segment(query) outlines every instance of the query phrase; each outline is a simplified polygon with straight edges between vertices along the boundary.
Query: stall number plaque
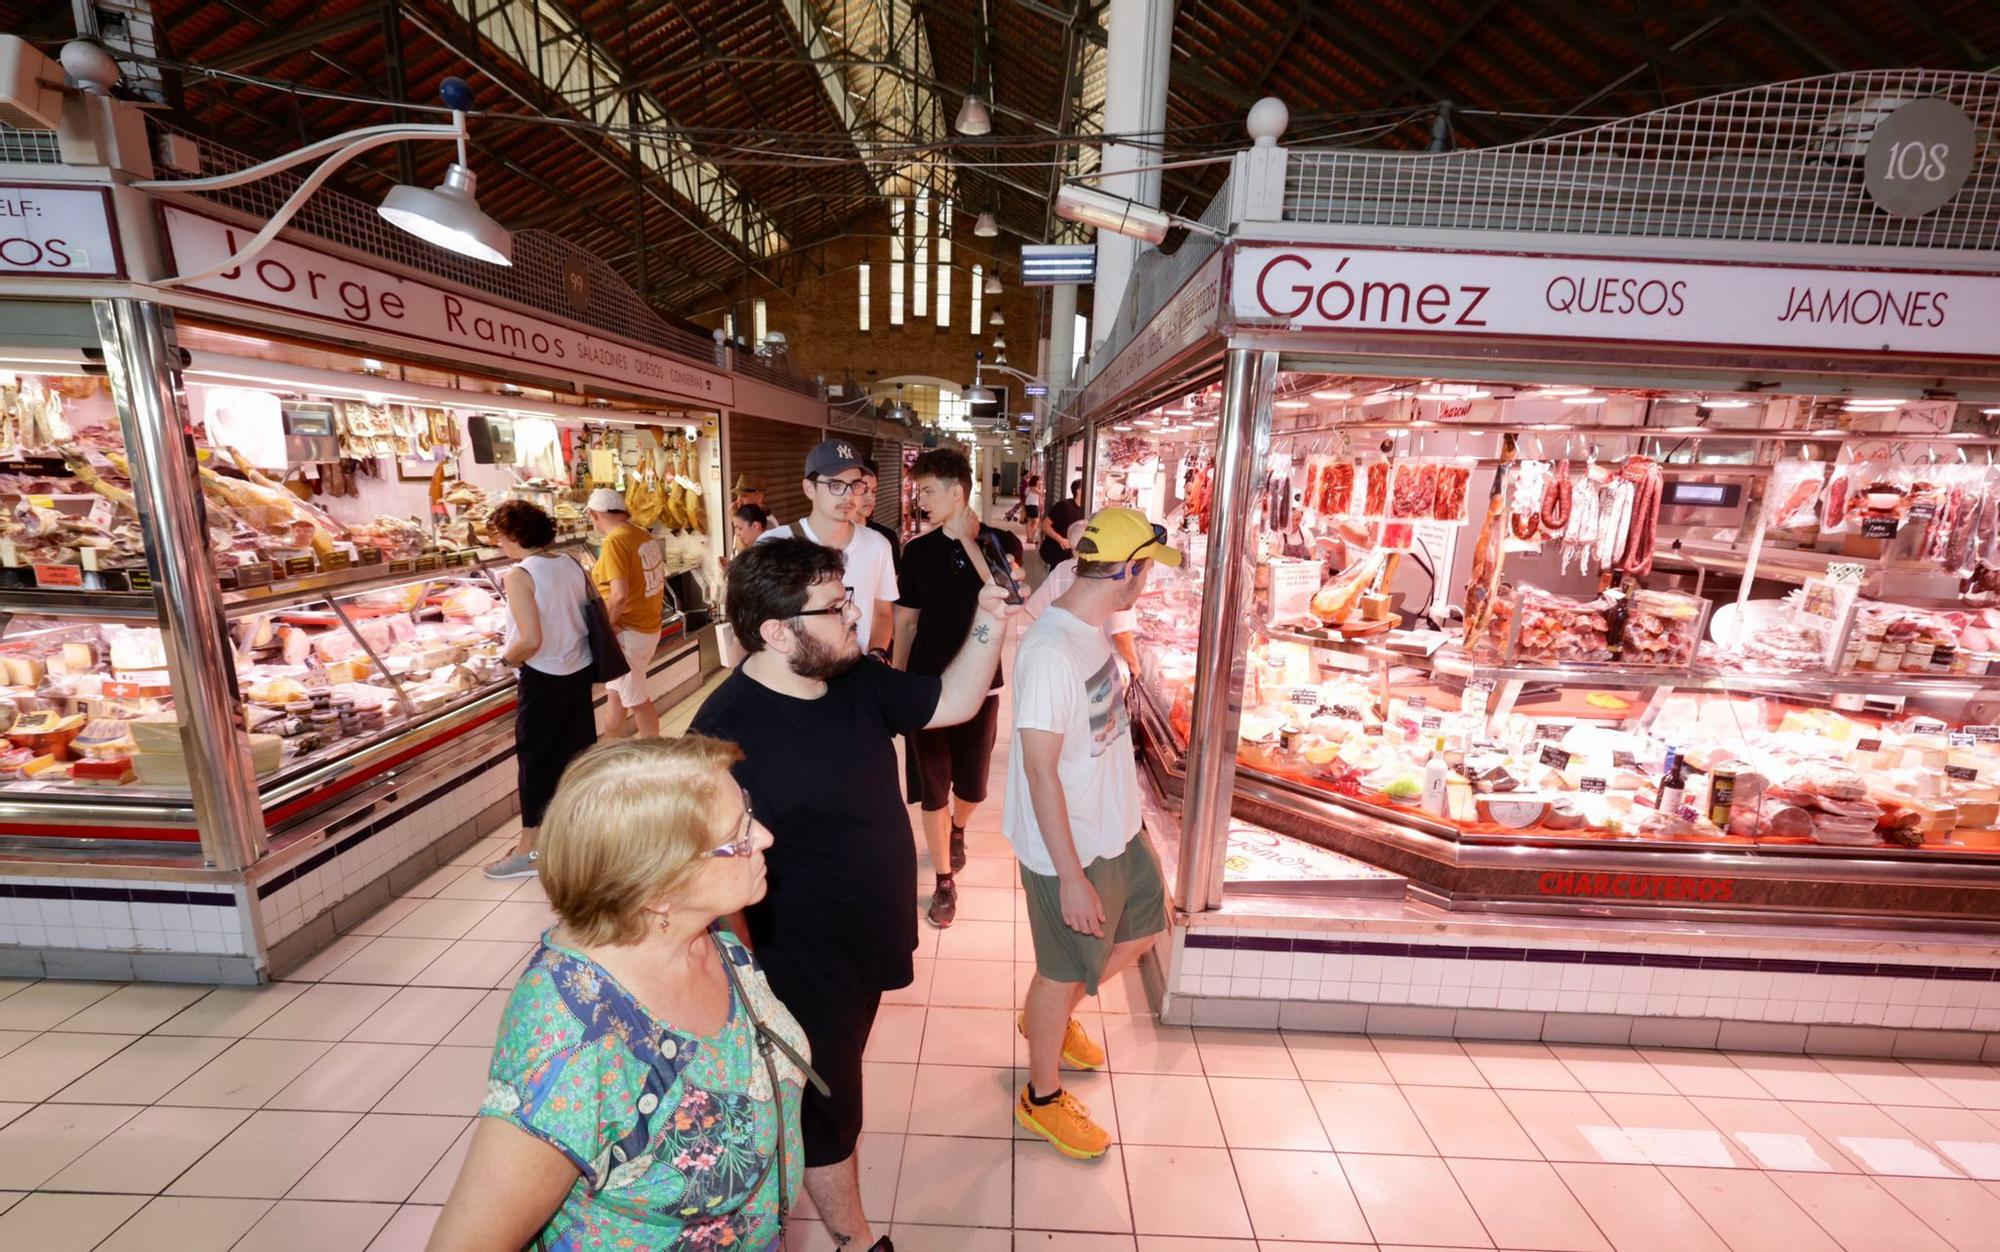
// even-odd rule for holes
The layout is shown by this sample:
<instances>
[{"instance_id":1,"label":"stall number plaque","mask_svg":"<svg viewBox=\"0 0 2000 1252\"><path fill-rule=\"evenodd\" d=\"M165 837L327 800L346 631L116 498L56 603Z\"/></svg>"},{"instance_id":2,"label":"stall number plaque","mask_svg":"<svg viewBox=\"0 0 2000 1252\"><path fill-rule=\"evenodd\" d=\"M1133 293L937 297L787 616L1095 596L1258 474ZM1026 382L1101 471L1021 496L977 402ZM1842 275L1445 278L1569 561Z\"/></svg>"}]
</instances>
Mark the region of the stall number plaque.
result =
<instances>
[{"instance_id":1,"label":"stall number plaque","mask_svg":"<svg viewBox=\"0 0 2000 1252\"><path fill-rule=\"evenodd\" d=\"M1864 157L1864 182L1871 199L1884 213L1901 218L1923 216L1947 204L1963 188L1971 172L1977 141L1974 123L1959 106L1935 97L1909 101L1875 122Z\"/></svg>"}]
</instances>

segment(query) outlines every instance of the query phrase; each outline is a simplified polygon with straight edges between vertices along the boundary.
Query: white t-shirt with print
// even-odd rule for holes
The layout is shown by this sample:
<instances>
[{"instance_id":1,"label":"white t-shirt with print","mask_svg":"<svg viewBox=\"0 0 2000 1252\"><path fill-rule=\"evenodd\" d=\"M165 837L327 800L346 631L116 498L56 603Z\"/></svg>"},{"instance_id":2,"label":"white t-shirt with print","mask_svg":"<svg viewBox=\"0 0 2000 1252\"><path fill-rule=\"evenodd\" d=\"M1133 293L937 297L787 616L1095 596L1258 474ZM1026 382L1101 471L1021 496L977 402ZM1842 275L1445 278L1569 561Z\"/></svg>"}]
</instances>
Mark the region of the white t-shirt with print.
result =
<instances>
[{"instance_id":1,"label":"white t-shirt with print","mask_svg":"<svg viewBox=\"0 0 2000 1252\"><path fill-rule=\"evenodd\" d=\"M1064 736L1058 766L1073 840L1081 865L1121 854L1141 826L1141 803L1123 679L1105 634L1059 606L1050 606L1023 635L1015 658L1012 696L1014 724L1002 828L1019 861L1030 871L1050 878L1057 873L1033 809L1020 739L1023 730L1056 732Z\"/></svg>"},{"instance_id":2,"label":"white t-shirt with print","mask_svg":"<svg viewBox=\"0 0 2000 1252\"><path fill-rule=\"evenodd\" d=\"M856 525L847 546L841 550L845 558L843 582L861 611L856 630L863 652L870 649L877 601L895 602L900 594L894 563L894 556L887 540L879 533L863 525ZM833 547L812 531L807 517L795 523L770 529L758 538L760 542L776 538L799 538Z\"/></svg>"}]
</instances>

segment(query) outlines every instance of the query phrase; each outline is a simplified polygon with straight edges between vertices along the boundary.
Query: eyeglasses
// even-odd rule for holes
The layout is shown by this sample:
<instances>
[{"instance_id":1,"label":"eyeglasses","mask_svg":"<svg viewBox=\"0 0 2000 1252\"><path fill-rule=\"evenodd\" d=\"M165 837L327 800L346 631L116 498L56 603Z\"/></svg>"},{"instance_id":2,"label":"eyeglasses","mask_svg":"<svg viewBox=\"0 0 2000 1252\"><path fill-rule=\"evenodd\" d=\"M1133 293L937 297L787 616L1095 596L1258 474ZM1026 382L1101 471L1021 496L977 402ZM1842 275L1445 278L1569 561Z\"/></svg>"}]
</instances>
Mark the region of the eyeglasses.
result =
<instances>
[{"instance_id":1,"label":"eyeglasses","mask_svg":"<svg viewBox=\"0 0 2000 1252\"><path fill-rule=\"evenodd\" d=\"M856 606L852 591L848 590L841 600L832 605L818 609L807 610L803 609L791 616L804 617L834 615L843 615Z\"/></svg>"},{"instance_id":2,"label":"eyeglasses","mask_svg":"<svg viewBox=\"0 0 2000 1252\"><path fill-rule=\"evenodd\" d=\"M866 479L848 480L830 478L814 479L817 486L825 487L834 498L843 498L856 491L863 489Z\"/></svg>"},{"instance_id":3,"label":"eyeglasses","mask_svg":"<svg viewBox=\"0 0 2000 1252\"><path fill-rule=\"evenodd\" d=\"M705 856L712 858L742 858L750 856L754 849L754 839L753 828L755 820L748 791L742 791L744 811L739 831L731 841L707 850Z\"/></svg>"}]
</instances>

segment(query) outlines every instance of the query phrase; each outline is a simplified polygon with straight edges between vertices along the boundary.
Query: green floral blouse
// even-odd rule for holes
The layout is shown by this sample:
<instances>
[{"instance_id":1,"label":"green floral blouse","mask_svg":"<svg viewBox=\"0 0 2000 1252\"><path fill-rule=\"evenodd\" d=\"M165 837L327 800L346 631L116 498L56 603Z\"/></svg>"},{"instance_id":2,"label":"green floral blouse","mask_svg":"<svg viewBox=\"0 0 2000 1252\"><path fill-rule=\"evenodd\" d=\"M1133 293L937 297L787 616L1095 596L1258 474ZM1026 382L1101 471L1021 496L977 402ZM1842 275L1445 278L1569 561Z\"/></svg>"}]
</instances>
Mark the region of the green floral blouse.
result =
<instances>
[{"instance_id":1,"label":"green floral blouse","mask_svg":"<svg viewBox=\"0 0 2000 1252\"><path fill-rule=\"evenodd\" d=\"M550 1252L608 1249L756 1252L777 1247L782 1218L776 1145L780 1110L749 1017L733 992L726 1024L714 1037L683 1032L655 1018L599 964L555 941L551 931L513 991L502 1021L481 1115L500 1118L560 1150L581 1174L535 1245ZM722 934L724 949L757 1016L804 1056L808 1047L800 1027L773 995L760 968L733 935ZM775 1051L783 1112L785 1195L797 1198L804 1171L799 1112L804 1076L781 1052Z\"/></svg>"}]
</instances>

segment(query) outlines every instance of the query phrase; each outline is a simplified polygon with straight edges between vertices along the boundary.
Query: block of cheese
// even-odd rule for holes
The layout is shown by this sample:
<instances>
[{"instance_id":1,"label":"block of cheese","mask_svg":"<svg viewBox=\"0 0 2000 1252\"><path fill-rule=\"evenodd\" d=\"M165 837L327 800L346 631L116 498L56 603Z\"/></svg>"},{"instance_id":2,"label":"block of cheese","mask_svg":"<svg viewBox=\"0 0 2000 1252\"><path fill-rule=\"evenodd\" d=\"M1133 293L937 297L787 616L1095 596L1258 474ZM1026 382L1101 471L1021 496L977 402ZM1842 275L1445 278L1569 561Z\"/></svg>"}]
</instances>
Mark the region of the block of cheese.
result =
<instances>
[{"instance_id":1,"label":"block of cheese","mask_svg":"<svg viewBox=\"0 0 2000 1252\"><path fill-rule=\"evenodd\" d=\"M139 753L170 754L178 755L182 751L179 723L171 713L145 715L131 721L129 728Z\"/></svg>"},{"instance_id":2,"label":"block of cheese","mask_svg":"<svg viewBox=\"0 0 2000 1252\"><path fill-rule=\"evenodd\" d=\"M1988 827L2000 822L2000 801L1963 799L1955 801L1958 817L1957 824L1962 827Z\"/></svg>"},{"instance_id":3,"label":"block of cheese","mask_svg":"<svg viewBox=\"0 0 2000 1252\"><path fill-rule=\"evenodd\" d=\"M141 782L150 785L185 785L189 780L187 756L177 750L170 752L141 751L131 758ZM243 737L247 744L243 749L247 762L255 774L262 775L275 771L282 762L282 740L279 736L252 734Z\"/></svg>"},{"instance_id":4,"label":"block of cheese","mask_svg":"<svg viewBox=\"0 0 2000 1252\"><path fill-rule=\"evenodd\" d=\"M37 686L45 676L46 668L42 661L33 657L14 655L0 656L0 668L4 668L8 685L32 687Z\"/></svg>"}]
</instances>

